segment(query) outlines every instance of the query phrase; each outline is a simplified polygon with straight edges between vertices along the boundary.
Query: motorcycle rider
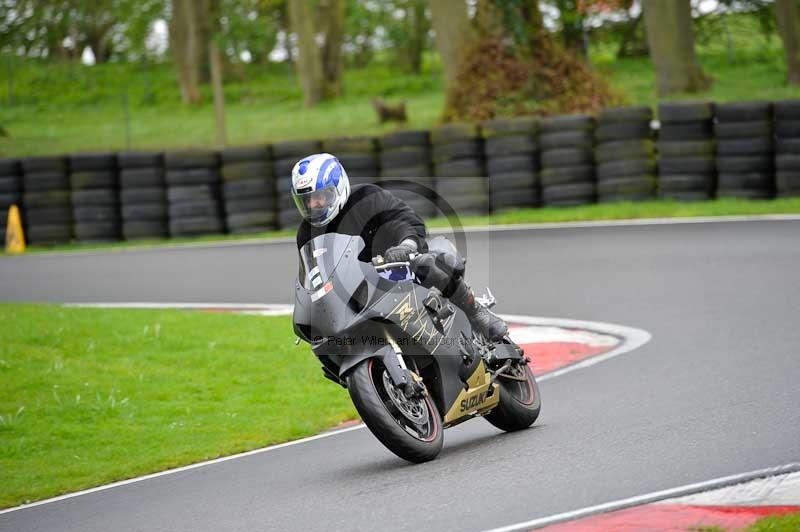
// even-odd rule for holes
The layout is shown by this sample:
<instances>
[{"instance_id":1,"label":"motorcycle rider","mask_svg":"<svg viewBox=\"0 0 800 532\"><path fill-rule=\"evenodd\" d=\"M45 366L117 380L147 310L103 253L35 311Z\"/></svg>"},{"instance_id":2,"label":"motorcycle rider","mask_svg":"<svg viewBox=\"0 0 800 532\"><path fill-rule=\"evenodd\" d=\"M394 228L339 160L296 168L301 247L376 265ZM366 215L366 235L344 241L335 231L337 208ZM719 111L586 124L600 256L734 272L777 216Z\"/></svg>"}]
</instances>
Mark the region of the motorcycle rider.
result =
<instances>
[{"instance_id":1,"label":"motorcycle rider","mask_svg":"<svg viewBox=\"0 0 800 532\"><path fill-rule=\"evenodd\" d=\"M328 233L338 233L363 237L365 247L358 259L369 263L373 257L382 256L386 262L408 262L413 254L418 254L411 262L415 274L423 286L430 288L435 287L455 305L464 311L474 329L482 333L491 341L499 341L507 334L508 328L504 321L475 300L474 293L464 280L465 262L455 251L429 250L426 239L427 231L424 222L408 205L385 189L373 184L354 185L351 189L347 173L335 156L325 153L308 155L296 163L292 171L292 196L303 218L296 236L298 249L317 236Z\"/></svg>"}]
</instances>

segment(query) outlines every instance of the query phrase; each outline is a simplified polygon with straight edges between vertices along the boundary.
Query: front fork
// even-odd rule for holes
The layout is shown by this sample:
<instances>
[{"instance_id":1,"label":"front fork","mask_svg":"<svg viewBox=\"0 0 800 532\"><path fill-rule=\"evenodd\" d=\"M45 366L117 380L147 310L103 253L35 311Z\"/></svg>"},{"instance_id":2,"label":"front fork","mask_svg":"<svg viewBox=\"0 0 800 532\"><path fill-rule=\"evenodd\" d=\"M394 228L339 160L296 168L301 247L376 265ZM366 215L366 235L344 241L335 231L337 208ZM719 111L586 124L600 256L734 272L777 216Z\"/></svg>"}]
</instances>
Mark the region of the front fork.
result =
<instances>
[{"instance_id":1,"label":"front fork","mask_svg":"<svg viewBox=\"0 0 800 532\"><path fill-rule=\"evenodd\" d=\"M421 377L416 373L408 369L401 350L394 337L388 329L384 327L384 332L388 342L392 349L385 352L383 356L383 361L385 366L394 385L401 389L408 398L420 397L425 395L427 392Z\"/></svg>"}]
</instances>

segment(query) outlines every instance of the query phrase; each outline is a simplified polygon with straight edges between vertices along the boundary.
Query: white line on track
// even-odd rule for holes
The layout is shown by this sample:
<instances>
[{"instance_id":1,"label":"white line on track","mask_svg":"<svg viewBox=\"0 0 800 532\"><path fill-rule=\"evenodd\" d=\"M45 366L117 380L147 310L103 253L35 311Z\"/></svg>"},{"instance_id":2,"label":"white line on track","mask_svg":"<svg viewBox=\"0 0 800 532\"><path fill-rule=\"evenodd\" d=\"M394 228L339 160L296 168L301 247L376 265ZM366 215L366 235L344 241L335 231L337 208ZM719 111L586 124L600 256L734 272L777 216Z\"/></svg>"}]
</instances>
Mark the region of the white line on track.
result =
<instances>
[{"instance_id":1,"label":"white line on track","mask_svg":"<svg viewBox=\"0 0 800 532\"><path fill-rule=\"evenodd\" d=\"M597 363L633 350L645 344L651 339L651 335L643 330L625 326L600 322L540 317L512 315L500 315L506 320L527 325L551 326L569 329L583 329L619 337L624 340L618 347L607 353L538 376L537 380L544 381ZM110 489L159 477L271 451L365 428L363 424L353 426L301 439L189 465L150 474L59 496L6 509L0 511L0 515ZM137 302L133 303L71 303L64 306L100 308L169 309L201 309L205 308L258 310L266 307L275 309L275 315L291 314L293 306L287 305L220 303L158 303Z\"/></svg>"},{"instance_id":2,"label":"white line on track","mask_svg":"<svg viewBox=\"0 0 800 532\"><path fill-rule=\"evenodd\" d=\"M755 479L790 473L800 470L800 463L791 463L785 465L729 476L650 493L576 510L487 530L483 532L510 532L524 529L528 530L580 518L655 502L664 499L687 495L749 481Z\"/></svg>"},{"instance_id":3,"label":"white line on track","mask_svg":"<svg viewBox=\"0 0 800 532\"><path fill-rule=\"evenodd\" d=\"M504 224L480 226L469 226L458 229L466 233L502 232L511 231L565 229L576 228L675 225L718 223L750 222L800 221L800 214L767 214L765 215L741 215L676 218L652 218L613 220L512 224ZM75 255L84 255L89 256L116 253L163 251L185 249L207 249L242 246L265 245L283 245L296 242L295 237L279 237L277 238L250 238L230 241L224 240L213 242L194 242L137 246L133 247L44 252L6 257L0 257L0 260L22 260L39 257L59 257ZM449 228L431 228L428 232L432 235L453 234L453 227Z\"/></svg>"},{"instance_id":4,"label":"white line on track","mask_svg":"<svg viewBox=\"0 0 800 532\"><path fill-rule=\"evenodd\" d=\"M245 313L256 313L263 316L280 316L291 315L293 311L293 306L284 304L263 304L241 303L161 303L139 302L128 302L124 303L64 303L63 306L74 307L130 309L195 309L202 310L206 309L211 310L219 309L228 310L241 310Z\"/></svg>"}]
</instances>

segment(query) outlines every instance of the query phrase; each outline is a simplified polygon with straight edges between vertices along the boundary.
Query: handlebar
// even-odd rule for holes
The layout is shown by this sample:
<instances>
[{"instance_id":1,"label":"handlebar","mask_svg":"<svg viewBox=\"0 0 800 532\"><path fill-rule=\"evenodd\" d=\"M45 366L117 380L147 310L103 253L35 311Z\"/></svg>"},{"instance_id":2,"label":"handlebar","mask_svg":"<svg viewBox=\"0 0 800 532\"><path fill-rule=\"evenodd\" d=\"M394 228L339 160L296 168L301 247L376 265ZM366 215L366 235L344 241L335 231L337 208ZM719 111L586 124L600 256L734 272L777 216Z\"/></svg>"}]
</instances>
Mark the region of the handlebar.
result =
<instances>
[{"instance_id":1,"label":"handlebar","mask_svg":"<svg viewBox=\"0 0 800 532\"><path fill-rule=\"evenodd\" d=\"M372 263L376 270L381 271L392 268L401 267L408 267L410 268L412 264L411 261L402 262L384 263L383 260L384 260L382 256L378 255L372 259ZM410 254L410 259L413 260L419 254L415 253Z\"/></svg>"},{"instance_id":2,"label":"handlebar","mask_svg":"<svg viewBox=\"0 0 800 532\"><path fill-rule=\"evenodd\" d=\"M394 262L392 263L376 264L374 266L376 270L381 271L392 268L401 267L410 267L412 262Z\"/></svg>"}]
</instances>

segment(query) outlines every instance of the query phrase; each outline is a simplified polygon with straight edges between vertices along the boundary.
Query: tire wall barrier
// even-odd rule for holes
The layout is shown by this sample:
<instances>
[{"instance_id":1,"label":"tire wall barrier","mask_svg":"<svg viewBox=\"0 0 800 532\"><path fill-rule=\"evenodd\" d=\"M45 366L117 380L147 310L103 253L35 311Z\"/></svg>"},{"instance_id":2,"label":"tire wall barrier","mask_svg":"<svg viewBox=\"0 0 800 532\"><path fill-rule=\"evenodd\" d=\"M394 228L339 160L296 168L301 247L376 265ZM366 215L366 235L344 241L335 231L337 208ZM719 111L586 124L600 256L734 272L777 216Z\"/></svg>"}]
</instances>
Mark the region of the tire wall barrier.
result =
<instances>
[{"instance_id":1,"label":"tire wall barrier","mask_svg":"<svg viewBox=\"0 0 800 532\"><path fill-rule=\"evenodd\" d=\"M117 155L119 170L120 196L122 227L123 237L127 240L147 238L162 238L169 235L167 196L163 155L159 153L149 152L124 152Z\"/></svg>"},{"instance_id":2,"label":"tire wall barrier","mask_svg":"<svg viewBox=\"0 0 800 532\"><path fill-rule=\"evenodd\" d=\"M73 232L75 240L79 242L99 242L119 240L121 234L119 188L117 168L117 155L113 153L98 153L96 154L77 154L69 157L69 179L71 187L71 199L73 210Z\"/></svg>"},{"instance_id":3,"label":"tire wall barrier","mask_svg":"<svg viewBox=\"0 0 800 532\"><path fill-rule=\"evenodd\" d=\"M353 184L375 183L394 192L424 218L449 214L482 215L520 207L585 205L597 202L646 201L657 197L677 201L697 201L726 197L756 199L800 196L800 99L775 102L758 101L715 104L708 102L661 102L656 110L641 106L606 109L597 115L571 115L543 118L527 117L489 120L480 124L446 124L429 130L399 130L377 138L364 136L290 141L215 150L204 149L157 152L96 153L0 159L0 210L4 216L11 204L19 205L27 238L33 244L126 240L223 233L250 233L293 228L301 221L291 195L291 169L302 156L325 151L338 156Z\"/></svg>"}]
</instances>

